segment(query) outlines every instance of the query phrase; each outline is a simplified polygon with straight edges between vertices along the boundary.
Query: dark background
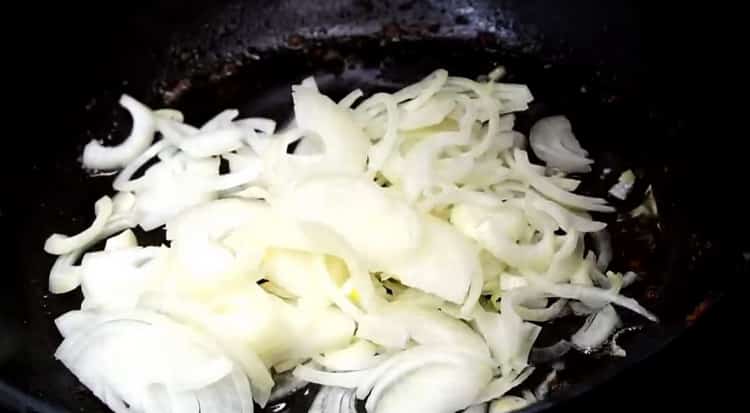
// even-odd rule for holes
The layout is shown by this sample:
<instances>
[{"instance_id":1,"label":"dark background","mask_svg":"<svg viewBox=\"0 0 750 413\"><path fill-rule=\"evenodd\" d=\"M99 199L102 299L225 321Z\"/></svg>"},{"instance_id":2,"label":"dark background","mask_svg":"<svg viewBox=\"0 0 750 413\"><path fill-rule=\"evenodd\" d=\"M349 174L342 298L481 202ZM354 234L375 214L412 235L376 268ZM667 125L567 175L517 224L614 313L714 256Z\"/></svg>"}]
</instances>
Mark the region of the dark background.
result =
<instances>
[{"instance_id":1,"label":"dark background","mask_svg":"<svg viewBox=\"0 0 750 413\"><path fill-rule=\"evenodd\" d=\"M39 411L55 409L27 395L23 366L35 358L24 351L28 346L13 330L23 330L33 308L21 303L19 272L28 243L18 241L29 237L31 218L26 204L36 193L28 184L36 157L40 162L53 162L57 153L38 149L43 146L56 148L65 146L66 132L73 129L77 118L72 114L93 85L115 82L120 73L145 71L136 52L147 42L157 48L171 39L149 30L144 22L159 19L165 32L182 30L220 4L238 2L158 1L69 2L54 5L28 2L4 16L6 45L4 49L6 125L1 152L4 157L0 170L0 228L3 238L0 296L0 410L26 407ZM674 186L684 191L695 191L705 194L686 207L712 218L695 223L707 234L722 241L727 256L749 250L747 195L748 162L745 142L747 133L743 80L736 76L745 49L736 45L741 28L733 12L718 2L692 5L680 2L527 1L518 7L523 17L554 26L545 41L554 41L555 35L571 38L591 36L582 28L599 27L600 20L638 30L641 38L634 50L617 40L626 35L616 30L602 31L589 52L604 54L614 59L637 50L642 57L636 64L647 68L655 99L678 96L685 98L670 101L670 110L684 114L681 138L673 142L675 153L700 172L675 177ZM738 410L741 406L745 351L745 310L738 307L742 292L736 287L729 290L694 327L656 355L627 369L614 379L583 396L557 407L562 411L624 410L642 409L646 411L687 409ZM245 22L261 33L285 25L285 16L276 14L270 28ZM734 271L737 277L748 275L748 264L739 262L730 269L717 267L717 271ZM116 68L102 64L116 54L122 64ZM247 2L263 10L272 9L274 2ZM326 12L306 10L313 6L299 7L299 14ZM447 1L446 8L456 7L456 2ZM400 14L396 5L385 5ZM588 59L585 51L578 58ZM291 25L299 16L288 20Z\"/></svg>"}]
</instances>

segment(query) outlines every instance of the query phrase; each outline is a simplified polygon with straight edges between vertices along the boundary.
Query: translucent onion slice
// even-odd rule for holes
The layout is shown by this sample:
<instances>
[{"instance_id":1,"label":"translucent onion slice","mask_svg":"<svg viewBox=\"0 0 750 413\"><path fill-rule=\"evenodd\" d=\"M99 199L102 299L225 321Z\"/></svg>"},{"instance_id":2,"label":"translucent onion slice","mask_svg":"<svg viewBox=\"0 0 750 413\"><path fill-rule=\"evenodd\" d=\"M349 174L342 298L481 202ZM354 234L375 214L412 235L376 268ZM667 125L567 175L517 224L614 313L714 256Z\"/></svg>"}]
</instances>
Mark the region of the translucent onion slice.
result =
<instances>
[{"instance_id":1,"label":"translucent onion slice","mask_svg":"<svg viewBox=\"0 0 750 413\"><path fill-rule=\"evenodd\" d=\"M582 148L572 131L572 127L569 120L563 116L554 116L541 119L532 126L530 134L530 144L535 154L549 166L567 172L590 172L593 161L587 157L588 153Z\"/></svg>"},{"instance_id":2,"label":"translucent onion slice","mask_svg":"<svg viewBox=\"0 0 750 413\"><path fill-rule=\"evenodd\" d=\"M59 234L54 234L46 240L44 248L46 252L56 255L62 255L67 254L90 244L99 237L104 230L113 212L113 204L111 198L104 196L95 203L95 212L96 218L89 228L74 236L67 236Z\"/></svg>"},{"instance_id":3,"label":"translucent onion slice","mask_svg":"<svg viewBox=\"0 0 750 413\"><path fill-rule=\"evenodd\" d=\"M606 200L600 198L596 198L574 194L561 189L539 174L532 169L526 152L519 149L514 149L513 155L512 169L517 172L532 186L544 195L557 202L570 207L585 210L608 212L614 211L613 207L606 205Z\"/></svg>"},{"instance_id":4,"label":"translucent onion slice","mask_svg":"<svg viewBox=\"0 0 750 413\"><path fill-rule=\"evenodd\" d=\"M585 351L590 351L599 347L609 338L622 323L616 311L612 305L607 305L596 313L588 317L583 325L571 338L571 342L577 347Z\"/></svg>"},{"instance_id":5,"label":"translucent onion slice","mask_svg":"<svg viewBox=\"0 0 750 413\"><path fill-rule=\"evenodd\" d=\"M133 120L133 125L129 136L120 145L112 147L106 147L96 141L92 141L85 146L83 153L83 165L89 169L110 170L124 167L150 146L153 140L155 131L155 124L154 117L150 109L128 95L123 95L118 103L129 112Z\"/></svg>"}]
</instances>

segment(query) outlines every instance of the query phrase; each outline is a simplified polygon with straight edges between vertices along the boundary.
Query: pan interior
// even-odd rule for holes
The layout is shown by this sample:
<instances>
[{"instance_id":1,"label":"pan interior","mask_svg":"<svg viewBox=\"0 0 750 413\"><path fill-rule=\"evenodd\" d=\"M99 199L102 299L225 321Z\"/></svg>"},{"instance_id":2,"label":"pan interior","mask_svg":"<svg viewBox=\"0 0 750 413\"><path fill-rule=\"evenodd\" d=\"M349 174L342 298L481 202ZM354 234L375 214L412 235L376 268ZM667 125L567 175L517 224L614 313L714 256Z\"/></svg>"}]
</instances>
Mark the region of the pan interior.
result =
<instances>
[{"instance_id":1,"label":"pan interior","mask_svg":"<svg viewBox=\"0 0 750 413\"><path fill-rule=\"evenodd\" d=\"M595 169L585 177L583 191L603 196L623 170L632 169L639 178L634 195L626 202L613 202L621 213L601 217L611 224L615 256L611 268L620 271L635 270L643 279L624 293L634 297L662 317L662 323L623 337L622 345L629 351L628 359L571 354L552 396L563 398L588 388L663 346L685 327L685 317L716 288L712 285L695 282L714 257L710 243L684 225L686 212L676 207L669 168L682 168L666 157L673 120L657 110L636 75L623 75L615 66L570 64L528 53L493 48L481 39L464 40L438 39L389 42L366 37L306 42L302 45L258 51L240 59L227 59L198 70L171 73L132 93L154 107L168 105L183 110L189 122L198 124L224 108L237 107L242 115L267 116L285 123L291 112L290 86L313 74L323 92L335 99L358 87L366 93L396 90L441 67L453 74L476 78L503 64L509 72L504 81L528 84L536 99L529 111L518 116L517 128L525 134L536 119L558 113L570 118L579 139L596 160ZM112 176L91 177L79 167L80 147L92 137L112 136L113 143L128 133L129 119L115 104L122 86L97 91L74 117L69 133L77 142L64 141L44 150L33 163L28 186L35 189L27 195L23 210L18 211L19 240L15 249L26 258L18 264L17 293L11 297L19 316L0 320L8 325L9 341L17 356L1 368L12 385L38 398L72 411L89 412L107 411L52 355L61 339L53 324L54 318L80 304L79 292L54 297L46 291L48 271L54 260L42 251L43 240L50 232L78 232L92 217L92 205L97 198L110 191ZM651 187L660 210L659 219L633 219L626 214L641 202ZM542 346L573 332L583 320L563 319L540 338ZM308 408L312 390L288 399L284 408L269 406L265 411L303 412ZM627 326L642 322L622 312ZM159 232L150 241L159 242Z\"/></svg>"}]
</instances>

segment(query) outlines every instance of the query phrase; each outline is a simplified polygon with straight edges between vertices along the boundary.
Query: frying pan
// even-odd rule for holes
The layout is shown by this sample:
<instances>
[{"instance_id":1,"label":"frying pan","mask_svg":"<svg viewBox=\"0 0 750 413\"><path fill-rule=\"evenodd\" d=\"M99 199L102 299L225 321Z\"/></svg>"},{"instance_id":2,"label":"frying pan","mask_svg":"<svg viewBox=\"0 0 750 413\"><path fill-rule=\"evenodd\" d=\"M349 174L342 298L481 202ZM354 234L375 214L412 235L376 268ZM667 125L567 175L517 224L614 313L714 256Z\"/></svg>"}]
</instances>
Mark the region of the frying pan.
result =
<instances>
[{"instance_id":1,"label":"frying pan","mask_svg":"<svg viewBox=\"0 0 750 413\"><path fill-rule=\"evenodd\" d=\"M78 162L83 144L96 137L115 143L127 133L129 118L115 105L120 93L129 93L153 107L169 105L182 109L190 122L200 122L224 107L236 107L245 113L285 120L290 112L289 85L314 73L325 92L337 97L357 86L368 92L396 89L442 66L459 75L475 77L501 64L507 66L510 81L528 83L538 102L518 121L522 132L538 117L559 113L570 117L584 146L591 150L598 165L585 189L601 195L617 176L602 171L634 169L639 179L632 201L615 204L623 211L634 208L651 185L659 210L659 221L611 220L618 266L639 271L644 279L628 291L663 319L623 338L627 358L573 355L549 399L530 409L571 409L585 392L591 406L604 407L622 393L679 397L662 383L657 393L652 386L670 379L677 388L699 380L700 389L717 389L726 382L700 376L721 371L695 354L710 355L717 364L730 359L719 354L730 340L725 326L732 322L727 296L739 276L748 275L748 247L735 214L745 210L740 201L726 207L696 188L716 187L726 176L722 161L705 145L693 145L705 132L696 104L700 91L686 92L698 73L690 58L706 37L696 36L691 15L625 1L537 1L439 0L199 1L159 0L50 6L33 28L43 40L44 59L29 60L24 69L34 81L33 101L55 110L34 128L44 139L16 139L18 156L7 162L0 220L13 241L3 250L9 263L0 292L0 409L46 412L98 412L107 410L52 356L61 339L51 321L80 303L80 293L52 296L47 293L47 275L54 258L42 253L43 240L52 232L77 232L91 219L93 201L110 189L111 177L90 177ZM681 379L671 373L688 358L695 380ZM304 411L309 395L292 399L293 411Z\"/></svg>"}]
</instances>

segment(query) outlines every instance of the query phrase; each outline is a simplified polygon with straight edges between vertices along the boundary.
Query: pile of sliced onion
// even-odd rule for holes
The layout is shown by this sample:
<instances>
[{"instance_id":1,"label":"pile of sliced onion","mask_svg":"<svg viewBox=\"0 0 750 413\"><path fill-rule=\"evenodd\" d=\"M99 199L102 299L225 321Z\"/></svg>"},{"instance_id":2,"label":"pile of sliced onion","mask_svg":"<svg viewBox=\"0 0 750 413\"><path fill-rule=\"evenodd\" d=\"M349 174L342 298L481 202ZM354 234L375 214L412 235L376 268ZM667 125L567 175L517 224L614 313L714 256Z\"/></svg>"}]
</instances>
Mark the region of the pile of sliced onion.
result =
<instances>
[{"instance_id":1,"label":"pile of sliced onion","mask_svg":"<svg viewBox=\"0 0 750 413\"><path fill-rule=\"evenodd\" d=\"M58 257L50 273L50 291L63 294L80 286L84 297L80 309L65 314L56 321L64 340L55 355L98 397L116 412L253 412L253 405L281 400L311 382L323 385L310 412L354 412L356 399L365 399L368 413L510 411L537 400L507 395L533 372L532 362L551 363L572 348L587 350L601 346L621 323L613 305L625 307L655 321L655 317L632 299L620 295L620 289L636 278L607 270L612 254L603 223L593 220L588 211L613 211L604 199L574 193L579 183L564 172L587 172L592 162L573 135L570 123L564 116L541 119L531 130L530 146L549 168L531 163L524 138L514 127L514 112L524 111L533 99L526 85L500 83L501 69L480 82L439 71L393 94L379 93L358 102L363 92L356 90L338 103L321 93L312 77L292 88L295 121L279 132L271 119L239 118L238 110L225 110L201 126L188 125L180 112L169 109L153 110L125 95L120 103L134 117L130 137L115 147L92 141L83 150L83 167L118 172L113 184L116 194L97 201L93 224L75 236L52 234L44 249ZM548 348L534 347L544 323L571 313L588 315L587 321L569 340ZM140 245L131 228L151 231L166 227L167 245ZM598 258L583 246L586 233L596 238ZM102 239L107 241L102 252L89 250ZM219 172L223 160L229 171Z\"/></svg>"}]
</instances>

